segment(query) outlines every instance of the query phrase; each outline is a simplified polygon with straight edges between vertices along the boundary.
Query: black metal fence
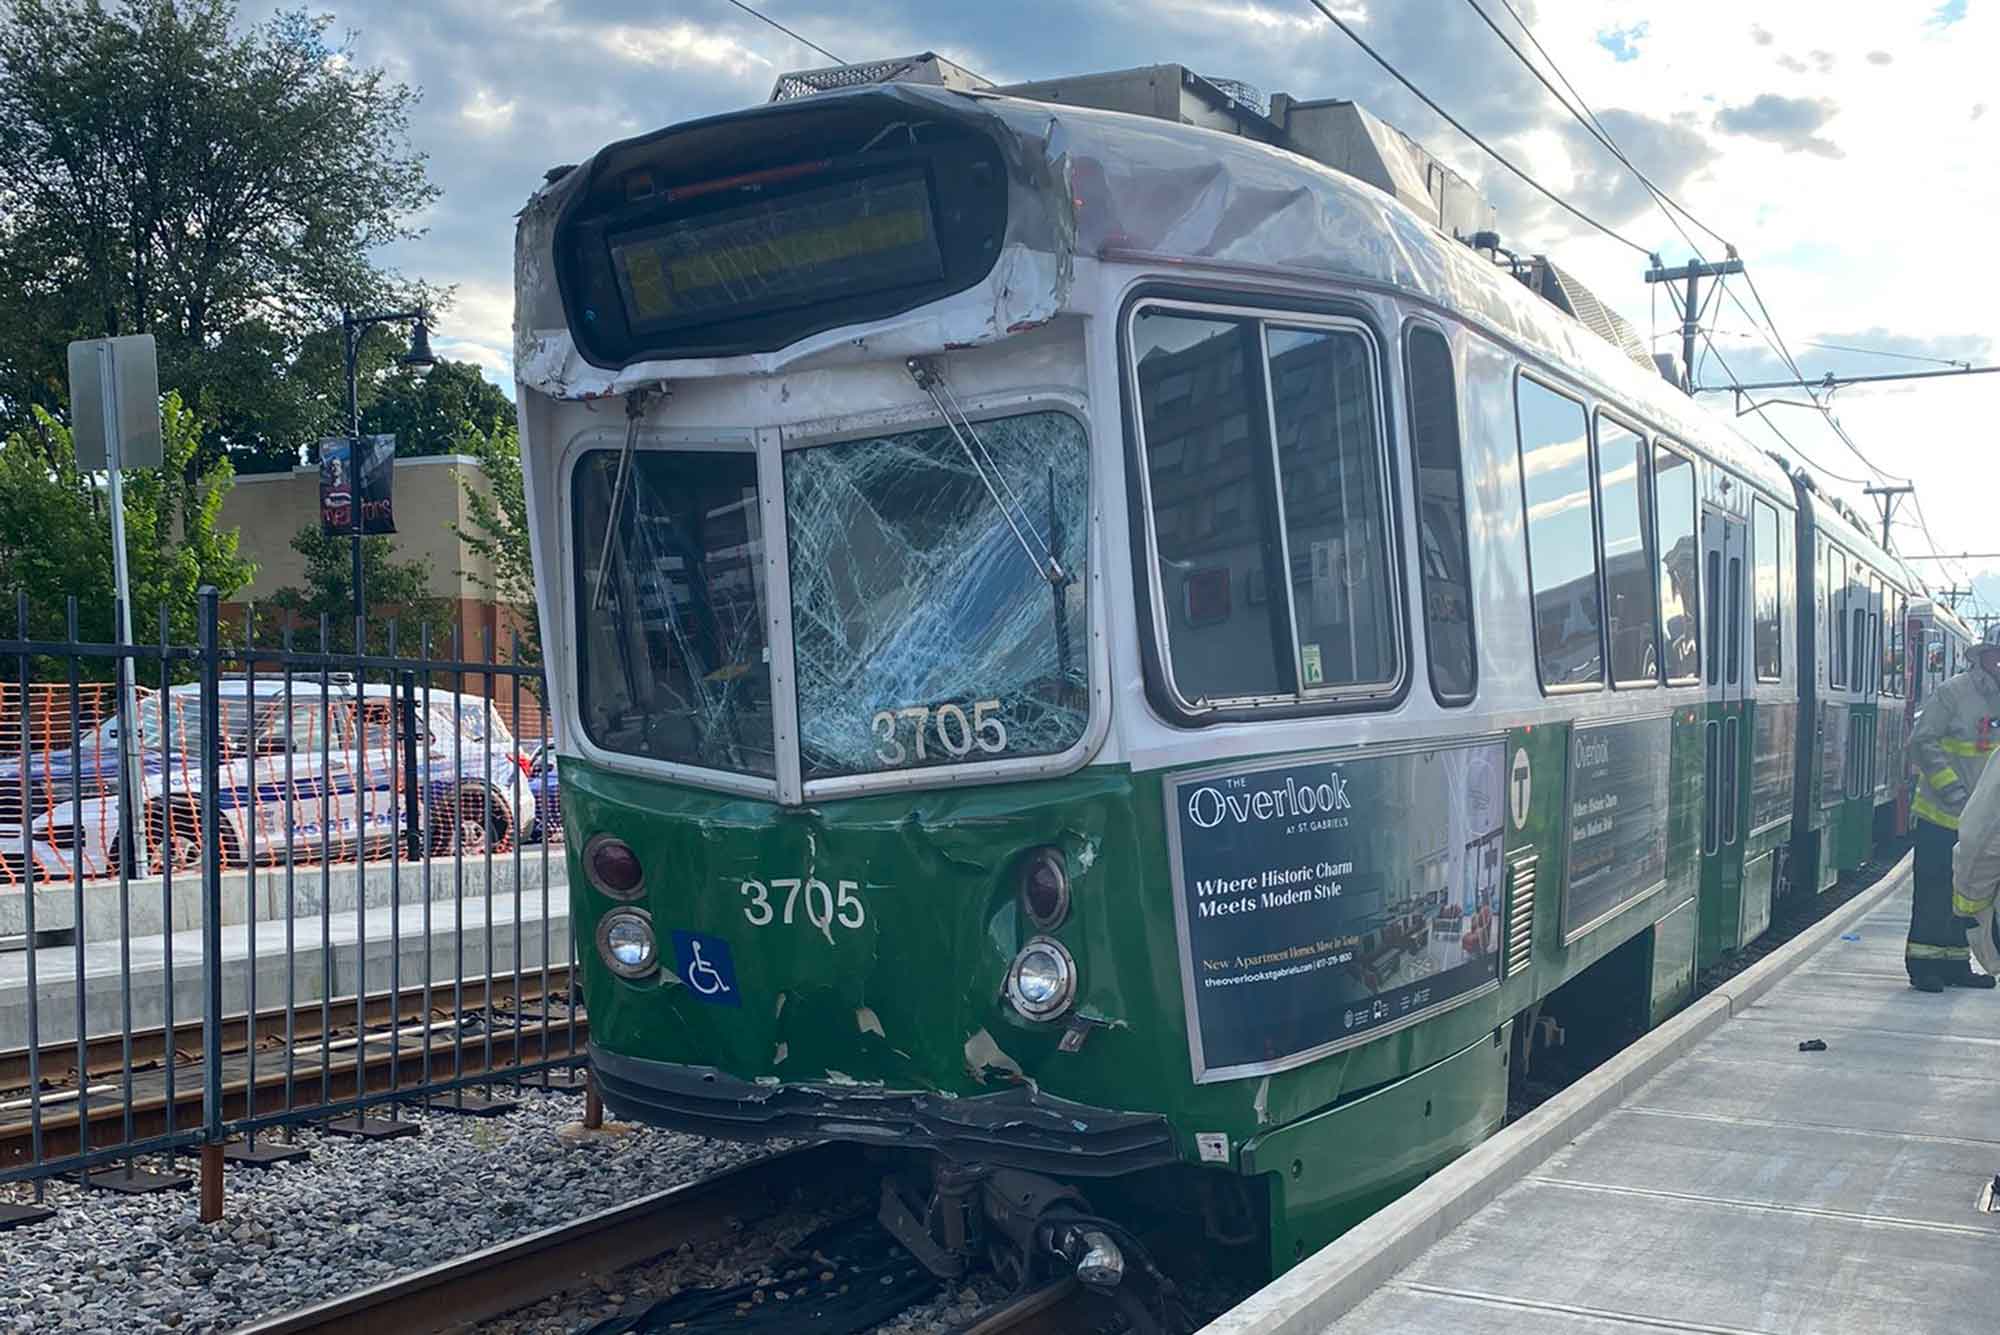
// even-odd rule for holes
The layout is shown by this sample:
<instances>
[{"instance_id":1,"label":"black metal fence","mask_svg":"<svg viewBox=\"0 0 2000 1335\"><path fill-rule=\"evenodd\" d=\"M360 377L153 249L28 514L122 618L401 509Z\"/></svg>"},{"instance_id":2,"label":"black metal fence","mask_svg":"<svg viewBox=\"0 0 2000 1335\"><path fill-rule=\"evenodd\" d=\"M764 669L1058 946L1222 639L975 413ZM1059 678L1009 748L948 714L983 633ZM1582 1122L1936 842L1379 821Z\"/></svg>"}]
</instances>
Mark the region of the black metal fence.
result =
<instances>
[{"instance_id":1,"label":"black metal fence","mask_svg":"<svg viewBox=\"0 0 2000 1335\"><path fill-rule=\"evenodd\" d=\"M74 599L63 641L30 639L28 597L18 597L14 639L0 639L9 745L0 751L0 1226L42 1216L47 1180L61 1175L122 1192L187 1185L183 1159L199 1157L205 1218L221 1214L224 1164L261 1165L297 1156L296 1128L310 1121L333 1133L378 1137L413 1134L412 1103L474 1114L500 1110L523 1084L575 1086L588 1024L576 996L554 749L544 731L541 672L483 636L470 654L460 632L388 624L386 654L301 650L294 629L224 628L214 590L202 591L197 645L172 644L163 618L151 642L120 646L79 641ZM323 621L310 643L333 643Z\"/></svg>"}]
</instances>

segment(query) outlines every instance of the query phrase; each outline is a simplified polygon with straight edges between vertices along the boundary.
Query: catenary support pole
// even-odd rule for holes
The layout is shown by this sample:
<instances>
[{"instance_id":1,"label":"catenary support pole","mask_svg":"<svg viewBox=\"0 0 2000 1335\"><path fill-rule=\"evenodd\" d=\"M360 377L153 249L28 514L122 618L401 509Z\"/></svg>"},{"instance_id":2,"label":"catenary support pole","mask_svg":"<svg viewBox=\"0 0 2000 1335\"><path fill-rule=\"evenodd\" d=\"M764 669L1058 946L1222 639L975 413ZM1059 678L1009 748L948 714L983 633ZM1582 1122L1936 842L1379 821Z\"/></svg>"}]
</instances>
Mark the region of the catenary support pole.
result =
<instances>
[{"instance_id":1,"label":"catenary support pole","mask_svg":"<svg viewBox=\"0 0 2000 1335\"><path fill-rule=\"evenodd\" d=\"M1717 262L1691 261L1685 265L1671 269L1658 265L1646 271L1644 278L1647 283L1685 282L1682 328L1683 342L1683 389L1690 394L1694 392L1695 341L1699 331L1699 283L1702 278L1718 278L1743 272L1741 259L1733 257Z\"/></svg>"}]
</instances>

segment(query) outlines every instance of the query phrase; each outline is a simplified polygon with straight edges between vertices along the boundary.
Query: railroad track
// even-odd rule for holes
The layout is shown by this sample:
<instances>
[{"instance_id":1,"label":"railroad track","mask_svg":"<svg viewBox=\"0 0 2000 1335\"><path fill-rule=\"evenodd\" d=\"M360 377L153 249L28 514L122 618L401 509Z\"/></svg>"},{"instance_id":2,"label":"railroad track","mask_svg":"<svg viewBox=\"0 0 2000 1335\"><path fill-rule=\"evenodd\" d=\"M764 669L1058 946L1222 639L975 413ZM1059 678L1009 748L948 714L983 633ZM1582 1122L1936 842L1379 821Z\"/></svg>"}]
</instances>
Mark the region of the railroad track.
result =
<instances>
[{"instance_id":1,"label":"railroad track","mask_svg":"<svg viewBox=\"0 0 2000 1335\"><path fill-rule=\"evenodd\" d=\"M285 1040L288 1009L277 1005L259 1010L254 1016L237 1014L223 1020L223 1052L238 1052L252 1042L267 1046ZM393 994L387 989L369 994L361 1008L360 1022L373 1026L385 1025L393 1015L400 1023L418 1015L425 999L425 987L415 984ZM125 1035L114 1032L84 1039L85 1061L93 1079L122 1073ZM524 1004L568 994L571 970L564 964L522 973L520 995ZM513 974L504 973L488 978L466 978L458 987L465 1009L483 1009L512 995ZM68 1040L40 1044L40 1071L44 1081L75 1079L77 1042ZM26 1047L0 1049L0 1100L28 1087L29 1053ZM132 1057L135 1067L159 1062L170 1046L164 1025L132 1031ZM319 1002L297 1003L290 1012L294 1042L319 1041L323 1016ZM203 1021L198 1015L175 1023L170 1047L177 1052L197 1051L203 1044ZM325 1018L336 1031L351 1032L356 1020L356 997L333 999ZM429 994L433 1002L452 999L455 985L432 983Z\"/></svg>"},{"instance_id":2,"label":"railroad track","mask_svg":"<svg viewBox=\"0 0 2000 1335\"><path fill-rule=\"evenodd\" d=\"M227 1118L309 1108L350 1098L361 1088L373 1093L414 1086L423 1079L505 1073L516 1066L574 1054L581 1062L588 1036L587 1017L569 1007L569 968L563 965L519 977L506 974L429 988L415 987L293 1008L277 1007L225 1019L222 1048L224 1113ZM132 1033L131 1096L127 1103L124 1035L85 1038L81 1062L76 1041L42 1045L38 1057L43 1088L39 1100L43 1157L50 1160L74 1152L83 1144L82 1125L87 1114L91 1150L115 1150L124 1140L129 1108L134 1142L199 1123L205 1078L202 1023L196 1020ZM36 1103L28 1090L29 1052L17 1047L0 1053L0 1171L29 1163ZM464 1032L470 1017L485 1018L479 1033Z\"/></svg>"},{"instance_id":3,"label":"railroad track","mask_svg":"<svg viewBox=\"0 0 2000 1335\"><path fill-rule=\"evenodd\" d=\"M717 1174L391 1280L340 1298L243 1327L236 1335L379 1335L383 1330L414 1335L470 1329L686 1246L718 1241L782 1212L869 1198L882 1170L870 1156L850 1145L819 1143L766 1156ZM1107 1304L1066 1276L989 1307L958 1328L956 1335L1005 1335L1030 1330L1058 1335L1099 1335L1122 1328ZM801 1335L854 1335L855 1325L799 1322L784 1327Z\"/></svg>"}]
</instances>

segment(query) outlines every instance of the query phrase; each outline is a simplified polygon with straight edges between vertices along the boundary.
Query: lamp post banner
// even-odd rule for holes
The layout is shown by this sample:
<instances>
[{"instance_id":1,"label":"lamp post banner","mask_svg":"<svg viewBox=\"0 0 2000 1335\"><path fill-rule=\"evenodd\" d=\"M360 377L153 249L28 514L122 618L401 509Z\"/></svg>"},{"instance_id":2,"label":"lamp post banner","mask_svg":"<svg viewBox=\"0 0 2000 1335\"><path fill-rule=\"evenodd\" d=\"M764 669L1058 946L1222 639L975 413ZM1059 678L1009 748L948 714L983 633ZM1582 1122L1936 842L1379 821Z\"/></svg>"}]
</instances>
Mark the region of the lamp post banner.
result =
<instances>
[{"instance_id":1,"label":"lamp post banner","mask_svg":"<svg viewBox=\"0 0 2000 1335\"><path fill-rule=\"evenodd\" d=\"M393 473L395 436L385 434L359 437L359 462L355 459L354 439L343 437L322 439L320 449L320 506L323 535L334 537L353 534L353 515L350 507L359 491L363 534L371 535L396 533L393 509Z\"/></svg>"}]
</instances>

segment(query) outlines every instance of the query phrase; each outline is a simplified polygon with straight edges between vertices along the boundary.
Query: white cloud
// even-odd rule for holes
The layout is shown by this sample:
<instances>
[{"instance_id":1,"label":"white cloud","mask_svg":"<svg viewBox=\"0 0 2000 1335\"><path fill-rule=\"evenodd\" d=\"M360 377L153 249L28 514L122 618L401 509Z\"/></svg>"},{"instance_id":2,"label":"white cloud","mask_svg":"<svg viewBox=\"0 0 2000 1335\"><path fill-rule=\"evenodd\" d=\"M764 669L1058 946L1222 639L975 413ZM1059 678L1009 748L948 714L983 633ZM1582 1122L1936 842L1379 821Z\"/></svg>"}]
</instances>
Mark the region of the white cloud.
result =
<instances>
[{"instance_id":1,"label":"white cloud","mask_svg":"<svg viewBox=\"0 0 2000 1335\"><path fill-rule=\"evenodd\" d=\"M496 101L491 91L480 87L473 99L460 108L459 117L479 130L489 132L506 129L513 121L517 100L511 98L503 102Z\"/></svg>"},{"instance_id":2,"label":"white cloud","mask_svg":"<svg viewBox=\"0 0 2000 1335\"><path fill-rule=\"evenodd\" d=\"M596 40L605 51L623 61L671 69L702 66L740 78L772 70L772 62L728 35L684 22L662 27L618 25L597 31Z\"/></svg>"},{"instance_id":3,"label":"white cloud","mask_svg":"<svg viewBox=\"0 0 2000 1335\"><path fill-rule=\"evenodd\" d=\"M1972 4L1948 26L1928 23L1936 4L1745 6L1738 0L1541 0L1517 3L1541 44L1602 118L1693 212L1737 245L1809 374L1848 362L1803 346L1807 340L1865 329L1929 339L1989 329L2000 280L1977 246L1983 220L2000 214L2000 116L1983 115L2000 46L2000 5ZM509 342L512 213L548 166L573 161L611 139L760 102L778 71L824 65L825 58L719 2L664 19L627 0L511 0L518 21L495 20L491 0L342 0L342 19L358 29L357 57L431 89L412 126L446 191L428 239L396 247L388 257L403 273L460 285L445 333L468 341L491 374L501 369ZM1172 61L1303 98L1352 97L1409 131L1504 202L1507 244L1552 255L1645 334L1677 323L1661 293L1640 281L1644 258L1561 217L1423 109L1302 0L1095 0L1062 7L1059 25L1030 6L926 6L911 0L787 0L772 16L852 61L933 50L1000 80L1038 79ZM1674 264L1689 246L1460 0L1328 1L1440 103L1556 189ZM1878 464L1914 475L1938 540L1954 551L2000 549L1990 535L1990 423L2000 421L2000 375L1893 392L1852 389L1838 396L1843 423ZM1830 106L1808 136L1838 145L1842 159L1714 129L1718 113L1765 98ZM1815 461L1857 478L1868 474L1814 413L1777 407L1777 423ZM1746 374L1770 375L1734 302L1709 313L1724 354ZM504 133L466 133L500 108L512 108ZM1504 6L1481 4L1532 56ZM1753 415L1738 422L1755 441L1779 444ZM1858 486L1829 479L1828 486L1868 512ZM1686 223L1711 259L1721 245ZM1728 415L1728 396L1703 401Z\"/></svg>"}]
</instances>

